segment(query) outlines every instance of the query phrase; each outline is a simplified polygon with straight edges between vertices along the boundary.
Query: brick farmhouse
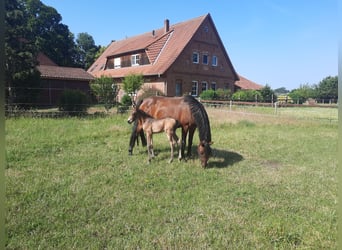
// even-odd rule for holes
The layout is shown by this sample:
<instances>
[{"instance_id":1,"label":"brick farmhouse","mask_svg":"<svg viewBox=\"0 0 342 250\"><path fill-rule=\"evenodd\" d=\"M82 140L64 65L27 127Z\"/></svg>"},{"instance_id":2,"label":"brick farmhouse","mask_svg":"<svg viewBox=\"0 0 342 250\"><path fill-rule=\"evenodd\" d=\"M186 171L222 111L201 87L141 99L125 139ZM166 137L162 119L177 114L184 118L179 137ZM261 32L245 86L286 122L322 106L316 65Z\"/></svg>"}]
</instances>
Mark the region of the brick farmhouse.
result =
<instances>
[{"instance_id":1,"label":"brick farmhouse","mask_svg":"<svg viewBox=\"0 0 342 250\"><path fill-rule=\"evenodd\" d=\"M185 94L190 94L194 96L199 96L202 91L210 89L228 89L232 92L238 88L244 90L244 83L240 86L235 86L235 83L240 80L239 76L236 72L221 40L210 14L206 15L172 25L170 24L169 20L165 20L163 27L146 33L128 38L118 41L112 41L100 57L89 67L88 72L95 77L107 76L113 78L114 82L121 84L125 76L129 74L142 74L144 78L144 84L143 89L157 91L167 96L181 96Z\"/></svg>"}]
</instances>

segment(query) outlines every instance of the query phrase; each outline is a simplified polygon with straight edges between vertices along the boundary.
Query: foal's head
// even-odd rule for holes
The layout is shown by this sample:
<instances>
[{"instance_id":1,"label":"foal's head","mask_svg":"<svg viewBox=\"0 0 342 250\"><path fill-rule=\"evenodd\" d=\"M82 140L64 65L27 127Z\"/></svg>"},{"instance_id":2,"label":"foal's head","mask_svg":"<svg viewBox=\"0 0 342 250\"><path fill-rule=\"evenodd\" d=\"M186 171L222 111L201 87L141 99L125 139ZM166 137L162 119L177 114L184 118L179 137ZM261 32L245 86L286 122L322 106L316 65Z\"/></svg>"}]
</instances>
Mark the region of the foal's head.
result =
<instances>
[{"instance_id":1,"label":"foal's head","mask_svg":"<svg viewBox=\"0 0 342 250\"><path fill-rule=\"evenodd\" d=\"M136 108L134 108L131 114L128 118L127 122L130 124L136 120L138 115L138 112Z\"/></svg>"}]
</instances>

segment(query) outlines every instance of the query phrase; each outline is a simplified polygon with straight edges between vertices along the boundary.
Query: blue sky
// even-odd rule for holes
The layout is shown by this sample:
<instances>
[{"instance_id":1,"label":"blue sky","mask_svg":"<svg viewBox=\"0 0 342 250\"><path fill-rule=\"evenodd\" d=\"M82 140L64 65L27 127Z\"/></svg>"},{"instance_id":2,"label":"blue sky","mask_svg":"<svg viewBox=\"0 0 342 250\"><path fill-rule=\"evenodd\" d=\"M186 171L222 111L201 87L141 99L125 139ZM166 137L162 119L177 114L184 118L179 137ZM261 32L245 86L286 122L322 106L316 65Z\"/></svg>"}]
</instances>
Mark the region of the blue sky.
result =
<instances>
[{"instance_id":1,"label":"blue sky","mask_svg":"<svg viewBox=\"0 0 342 250\"><path fill-rule=\"evenodd\" d=\"M44 4L55 8L62 17L62 23L68 25L69 30L76 35L82 32L86 32L94 38L96 45L108 45L111 40L119 40L163 27L164 19L170 19L170 25L210 13L227 52L237 72L248 79L263 85L267 84L273 88L285 87L289 90L297 88L302 84L316 84L329 75L334 76L338 73L338 20L337 16L338 0L321 0L317 1L305 0L229 0L183 0L165 1L151 0L99 1L77 0L70 1L62 0L41 0Z\"/></svg>"}]
</instances>

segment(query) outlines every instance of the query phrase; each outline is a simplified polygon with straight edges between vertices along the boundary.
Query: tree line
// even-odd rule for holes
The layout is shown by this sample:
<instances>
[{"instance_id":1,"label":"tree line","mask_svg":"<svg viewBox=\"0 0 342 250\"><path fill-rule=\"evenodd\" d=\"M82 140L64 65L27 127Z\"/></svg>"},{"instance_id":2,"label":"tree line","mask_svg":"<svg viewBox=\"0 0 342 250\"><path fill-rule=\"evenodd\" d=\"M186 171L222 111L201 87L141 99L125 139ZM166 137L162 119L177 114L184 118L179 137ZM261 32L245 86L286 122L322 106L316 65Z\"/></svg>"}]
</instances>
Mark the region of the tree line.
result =
<instances>
[{"instance_id":1,"label":"tree line","mask_svg":"<svg viewBox=\"0 0 342 250\"><path fill-rule=\"evenodd\" d=\"M298 88L294 89L290 91L283 87L274 90L267 84L259 90L238 90L232 94L229 90L224 90L220 89L216 90L209 90L203 91L200 95L201 98L205 100L232 100L236 101L259 102L264 102L269 103L278 101L278 97L285 96L286 100L290 100L294 103L302 104L303 103L310 99L320 103L337 103L338 99L338 76L328 76L323 79L317 84L312 85L308 84L303 84Z\"/></svg>"}]
</instances>

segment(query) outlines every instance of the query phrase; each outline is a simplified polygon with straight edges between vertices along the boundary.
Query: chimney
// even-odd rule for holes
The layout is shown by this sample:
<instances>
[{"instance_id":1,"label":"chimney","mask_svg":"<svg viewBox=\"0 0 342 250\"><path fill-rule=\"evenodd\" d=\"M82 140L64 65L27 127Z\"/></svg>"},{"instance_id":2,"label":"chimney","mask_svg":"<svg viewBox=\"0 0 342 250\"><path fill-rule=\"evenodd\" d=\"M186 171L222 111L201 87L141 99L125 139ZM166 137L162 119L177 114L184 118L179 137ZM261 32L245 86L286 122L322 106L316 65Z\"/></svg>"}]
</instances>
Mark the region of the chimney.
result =
<instances>
[{"instance_id":1,"label":"chimney","mask_svg":"<svg viewBox=\"0 0 342 250\"><path fill-rule=\"evenodd\" d=\"M165 33L169 32L169 20L167 19L165 19L164 24L164 29Z\"/></svg>"}]
</instances>

